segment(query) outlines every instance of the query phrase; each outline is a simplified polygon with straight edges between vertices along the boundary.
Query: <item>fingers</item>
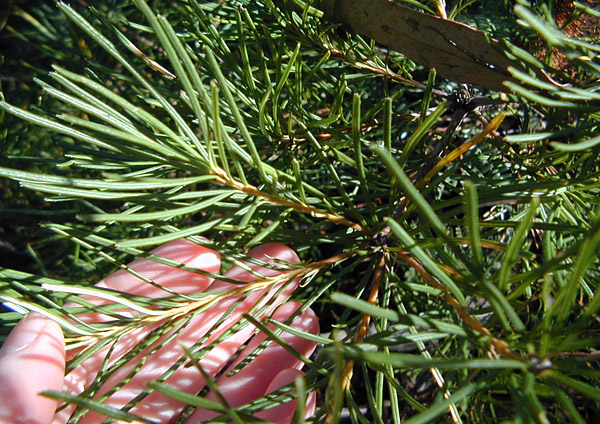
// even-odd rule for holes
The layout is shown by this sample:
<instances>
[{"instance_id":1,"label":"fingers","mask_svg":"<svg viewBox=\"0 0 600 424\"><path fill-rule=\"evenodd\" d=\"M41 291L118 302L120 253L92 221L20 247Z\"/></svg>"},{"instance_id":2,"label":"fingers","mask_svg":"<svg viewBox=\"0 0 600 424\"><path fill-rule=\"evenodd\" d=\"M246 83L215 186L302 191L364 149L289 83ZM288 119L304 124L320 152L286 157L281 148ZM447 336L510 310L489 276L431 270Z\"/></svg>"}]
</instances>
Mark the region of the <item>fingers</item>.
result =
<instances>
[{"instance_id":1,"label":"fingers","mask_svg":"<svg viewBox=\"0 0 600 424\"><path fill-rule=\"evenodd\" d=\"M180 390L195 394L202 390L205 384L198 370L193 367L182 367L178 361L186 361L181 344L201 353L204 346L216 339L241 319L241 315L253 309L258 320L263 317L290 295L297 285L297 281L288 284L282 282L267 288L256 290L244 296L229 297L217 303L206 311L199 313L174 336L174 330L163 336L111 375L101 389L98 395L110 394L104 403L116 408L120 408L142 393L147 387L147 381L155 381L166 377L165 372L170 373L166 383ZM254 332L253 326L248 326L223 340L205 356L201 360L202 367L210 375L214 375L221 369ZM181 413L185 405L168 398L163 394L157 392L146 395L129 412L161 422L168 422ZM290 248L277 244L270 244L253 250L248 254L269 263L273 263L275 258L290 262L300 262L297 256ZM234 266L225 276L244 282L255 280L256 275ZM124 336L119 342L119 346L123 344L127 346L127 350L141 341L140 336ZM215 291L227 290L240 285L216 281L208 290ZM89 413L78 422L83 423L102 422L106 417L93 413ZM279 271L251 264L252 268L267 276L277 275ZM90 383L101 364L101 360L95 362L92 370L89 366L86 384ZM118 391L108 393L116 384L121 384ZM204 337L205 341L201 347L195 344ZM225 313L230 315L223 319Z\"/></svg>"},{"instance_id":2,"label":"fingers","mask_svg":"<svg viewBox=\"0 0 600 424\"><path fill-rule=\"evenodd\" d=\"M260 320L288 298L298 286L299 280L287 281L273 285L265 289L257 289L248 293L243 297L230 297L221 301L219 305L219 312L215 314L220 318L225 310L234 309L219 327L212 332L206 343L211 343L234 324L240 321L243 315L251 311L258 311L265 308L260 314L254 314L255 318ZM285 245L274 243L269 243L254 248L249 252L248 256L261 260L274 266L278 260L293 263L300 263L300 259L294 251ZM225 273L225 277L241 282L251 282L258 279L255 274L247 271L240 267L235 266ZM240 288L239 284L230 283L222 281L215 281L209 288L210 292L229 290ZM264 267L254 264L246 264L255 271L266 277L274 277L282 272L278 270ZM248 326L246 331L240 331L238 338L244 337L244 342L254 331L253 326ZM277 264L278 268L282 268L282 264ZM209 311L206 315L214 315Z\"/></svg>"},{"instance_id":3,"label":"fingers","mask_svg":"<svg viewBox=\"0 0 600 424\"><path fill-rule=\"evenodd\" d=\"M254 415L259 418L279 424L291 424L297 405L297 399L294 400L260 412ZM290 368L280 372L273 380L267 389L266 394L271 393L285 386L293 383L296 377L305 375L300 371L294 368ZM316 392L309 392L306 397L305 418L313 415L316 405Z\"/></svg>"},{"instance_id":4,"label":"fingers","mask_svg":"<svg viewBox=\"0 0 600 424\"><path fill-rule=\"evenodd\" d=\"M266 243L251 250L248 254L250 257L262 260L272 265L276 263L275 259L281 262L300 263L300 260L295 251L284 245L277 243ZM249 282L257 279L256 275L248 272L240 267L234 266L224 275L229 278L241 282ZM270 268L263 267L252 263L251 268L266 277L271 277L280 274L280 271ZM217 281L210 286L210 291L216 291L232 289L239 285L221 281ZM278 264L278 268L286 268L279 264Z\"/></svg>"},{"instance_id":5,"label":"fingers","mask_svg":"<svg viewBox=\"0 0 600 424\"><path fill-rule=\"evenodd\" d=\"M162 264L146 258L138 258L127 266L149 279L178 293L187 294L202 292L212 283L213 279L204 275ZM179 239L160 246L152 251L153 255L172 260L179 263L213 273L218 273L221 266L220 256L217 252L184 239ZM170 296L169 293L134 276L126 270L120 270L99 282L96 286L109 288L136 295L154 298Z\"/></svg>"},{"instance_id":6,"label":"fingers","mask_svg":"<svg viewBox=\"0 0 600 424\"><path fill-rule=\"evenodd\" d=\"M189 294L203 292L214 280L205 275L163 264L147 258L140 258L135 260L128 265L129 270L121 269L110 275L96 284L96 287L107 288L130 294L152 298L166 297L173 294L161 288L162 287L181 294ZM156 256L172 260L172 261L212 273L218 273L221 265L220 256L217 252L184 239L179 239L160 246L149 253ZM102 314L92 313L78 316L86 322L104 322L113 318ZM88 300L98 305L110 304L108 300L83 296ZM136 273L156 284L152 284L138 277ZM137 315L136 311L126 311L131 315ZM65 307L74 306L73 302L69 303Z\"/></svg>"},{"instance_id":7,"label":"fingers","mask_svg":"<svg viewBox=\"0 0 600 424\"><path fill-rule=\"evenodd\" d=\"M0 422L15 424L24 422L29 423L49 424L52 420L57 406L57 401L39 395L39 393L47 390L60 391L62 387L65 367L65 351L63 334L59 325L53 321L35 313L31 313L20 322L11 332L0 350Z\"/></svg>"},{"instance_id":8,"label":"fingers","mask_svg":"<svg viewBox=\"0 0 600 424\"><path fill-rule=\"evenodd\" d=\"M297 374L295 371L303 366L303 362L289 352L280 343L272 342L266 349L234 375L228 377L226 372L217 382L220 393L231 407L237 407L260 397L292 382ZM284 341L296 351L308 358L316 347L316 343L283 331L280 336ZM290 326L314 334L318 334L319 330L318 320L313 311L309 309L296 318ZM271 319L276 321L283 322L287 321L301 305L297 302L288 302L277 309ZM229 369L233 369L259 346L266 338L266 333L261 333L255 336ZM289 402L273 409L280 412L271 411L266 414L273 417L281 414L282 420L275 422L290 423L295 409L295 402ZM198 423L216 416L215 412L204 410L196 410L186 422L188 424ZM215 393L208 393L207 398L211 400L217 400ZM269 323L268 328L275 329L274 325ZM289 415L289 420L283 418ZM314 407L314 398L312 402Z\"/></svg>"},{"instance_id":9,"label":"fingers","mask_svg":"<svg viewBox=\"0 0 600 424\"><path fill-rule=\"evenodd\" d=\"M141 258L132 262L129 267L144 277L158 284L180 293L187 294L202 292L212 283L213 279L201 274L165 265L149 259ZM219 273L221 264L219 254L207 248L186 240L180 239L165 244L155 249L151 253L158 256L211 273ZM125 270L119 270L98 283L97 286L154 298L169 296L167 292L158 287L152 285ZM65 377L65 390L72 394L78 394L84 391L95 379L110 348L106 347L90 357ZM159 324L135 330L121 338L112 351L109 364L113 363L136 346L146 338L151 331L157 328ZM99 322L106 321L111 318L101 314L88 314L82 318L92 322ZM62 410L57 418L58 423L67 421L74 408L70 407ZM104 304L109 303L102 299L95 298L90 300L97 304ZM130 315L137 315L133 310ZM76 350L71 355L77 354Z\"/></svg>"}]
</instances>

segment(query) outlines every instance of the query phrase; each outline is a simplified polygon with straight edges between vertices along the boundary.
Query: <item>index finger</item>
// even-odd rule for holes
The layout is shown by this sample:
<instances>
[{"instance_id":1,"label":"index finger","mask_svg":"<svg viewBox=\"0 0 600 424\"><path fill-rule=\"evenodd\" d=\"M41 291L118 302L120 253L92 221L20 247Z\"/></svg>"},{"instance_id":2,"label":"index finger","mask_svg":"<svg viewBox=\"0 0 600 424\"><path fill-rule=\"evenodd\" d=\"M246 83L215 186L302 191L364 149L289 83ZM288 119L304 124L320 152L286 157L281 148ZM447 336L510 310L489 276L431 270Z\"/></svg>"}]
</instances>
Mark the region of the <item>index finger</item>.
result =
<instances>
[{"instance_id":1,"label":"index finger","mask_svg":"<svg viewBox=\"0 0 600 424\"><path fill-rule=\"evenodd\" d=\"M215 274L220 271L221 261L219 253L206 247L185 239L178 239L162 245L151 251L150 255L170 260L177 263L179 267L168 265L149 258L139 258L130 263L126 268L122 268L95 284L96 287L106 288L129 294L151 298L158 298L171 296L173 292L184 294L191 294L205 291L214 280L206 273ZM78 318L86 322L101 322L114 319L106 315L99 313L80 314ZM97 305L110 305L111 301L98 297L84 296L81 297ZM183 269L184 266L195 268L206 272L202 273ZM65 307L75 306L76 300L66 303ZM120 313L126 312L133 316L137 315L136 311L127 310Z\"/></svg>"},{"instance_id":2,"label":"index finger","mask_svg":"<svg viewBox=\"0 0 600 424\"><path fill-rule=\"evenodd\" d=\"M206 275L168 265L146 258L138 258L129 264L128 268L148 279L180 294L190 294L205 291L214 279ZM188 267L194 267L212 273L218 273L221 265L220 254L206 247L185 239L178 239L160 246L150 252L152 255L168 259ZM139 278L125 269L120 269L96 284L96 286L114 289L131 294L153 298L169 296L168 292Z\"/></svg>"}]
</instances>

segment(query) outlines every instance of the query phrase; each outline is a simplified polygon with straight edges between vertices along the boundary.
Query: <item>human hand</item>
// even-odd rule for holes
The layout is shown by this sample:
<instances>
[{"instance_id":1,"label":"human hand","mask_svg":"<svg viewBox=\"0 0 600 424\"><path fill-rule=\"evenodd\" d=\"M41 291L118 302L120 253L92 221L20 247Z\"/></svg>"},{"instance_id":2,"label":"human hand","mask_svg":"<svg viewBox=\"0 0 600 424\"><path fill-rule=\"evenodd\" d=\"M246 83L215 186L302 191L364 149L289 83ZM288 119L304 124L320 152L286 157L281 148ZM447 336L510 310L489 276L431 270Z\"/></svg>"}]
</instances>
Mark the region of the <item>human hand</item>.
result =
<instances>
[{"instance_id":1,"label":"human hand","mask_svg":"<svg viewBox=\"0 0 600 424\"><path fill-rule=\"evenodd\" d=\"M0 423L66 423L75 407L69 406L56 413L57 401L38 395L43 391L63 391L78 395L88 388L99 375L105 381L94 397L107 396L103 403L119 410L137 397L142 396L128 412L159 423L173 422L181 413L186 405L156 391L147 391L147 382L162 379L170 386L191 394L198 394L207 385L195 366L178 366L178 362L188 362L182 346L199 353L212 343L217 342L198 363L211 378L219 373L230 361L243 344L249 343L228 369L233 368L266 339L262 332L252 337L256 329L251 324L220 340L220 336L241 320L243 314L250 311L258 320L273 312L271 319L283 322L292 316L300 306L297 302L283 303L299 283L282 281L265 288L259 287L244 294L224 297L207 309L197 313L188 321L175 324L170 331L157 332L168 322L166 318L133 330L89 357L65 376L65 344L61 328L53 321L36 314L30 314L15 327L0 350ZM216 382L220 393L231 407L237 407L293 382L303 363L277 343L273 342L238 373L228 377L225 372ZM138 259L128 266L141 275L178 293L187 294L220 292L242 287L237 284L214 280L208 276L172 267L147 259ZM220 258L216 252L186 240L175 240L154 250L152 254L212 273L218 273L221 267ZM152 298L169 297L164 290L145 282L123 269L100 281L97 286ZM290 249L280 244L267 244L251 250L248 255L273 265L274 258L287 262L299 262L297 255ZM256 414L260 418L279 423L290 423L295 409L295 402L289 402ZM318 334L318 323L313 311L307 310L294 319L291 326L304 331ZM280 336L302 355L309 356L315 347L315 343L284 332ZM258 277L235 265L224 276L242 282L252 282ZM218 414L197 408L185 422L190 423L202 422ZM143 348L113 373L106 373L106 368L116 363L139 344ZM107 416L92 411L81 417L79 423L103 422ZM86 322L108 322L111 317L97 313L80 316ZM249 264L254 270L267 277L278 275L281 271ZM308 395L307 412L313 412L315 401L313 393ZM118 311L122 315L137 316L138 311ZM105 299L93 299L95 304L108 304ZM206 398L216 400L215 393L209 393ZM202 339L201 346L193 346ZM171 369L172 375L164 374Z\"/></svg>"}]
</instances>

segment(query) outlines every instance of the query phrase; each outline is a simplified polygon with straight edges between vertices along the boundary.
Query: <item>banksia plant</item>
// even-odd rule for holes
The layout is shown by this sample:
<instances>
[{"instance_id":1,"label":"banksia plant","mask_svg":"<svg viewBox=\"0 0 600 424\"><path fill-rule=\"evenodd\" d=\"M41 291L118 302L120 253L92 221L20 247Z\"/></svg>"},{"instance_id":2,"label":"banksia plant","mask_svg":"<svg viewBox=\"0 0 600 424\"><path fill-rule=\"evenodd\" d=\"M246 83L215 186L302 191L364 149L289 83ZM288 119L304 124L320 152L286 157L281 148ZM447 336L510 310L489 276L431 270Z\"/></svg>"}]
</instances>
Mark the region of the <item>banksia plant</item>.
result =
<instances>
[{"instance_id":1,"label":"banksia plant","mask_svg":"<svg viewBox=\"0 0 600 424\"><path fill-rule=\"evenodd\" d=\"M186 393L165 382L166 374L149 382L144 395L158 391L189 407L176 420L184 422L194 407L216 411L206 422L262 422L260 414L296 396L300 400L294 422L334 423L519 422L595 422L599 408L598 330L600 216L598 210L600 75L597 2L415 1L362 0L358 1L249 0L158 2L131 1L24 4L15 1L0 36L4 45L1 114L4 256L0 279L4 336L28 310L40 313L61 324L71 356L67 371L132 330L152 327L152 337L159 338L183 330L186 318L212 307L215 297L169 291L155 300L93 285L116 268L155 284L126 264L139 257L230 284L218 299L237 298L259 293L263 303L236 319L235 329L254 324L266 337L251 357L273 343L286 347L303 365L304 375L283 389L232 409L222 398L208 402L206 392ZM152 422L131 404L116 409L97 394L105 380L101 372L88 389L76 395L56 391L45 394L69 405L75 423L94 410L108 420ZM182 240L220 254L223 268L205 270L150 253L154 247ZM287 296L301 305L285 322L271 319L270 301L293 282L299 287ZM300 261L251 258L247 252L263 243L281 243L297 251ZM192 367L218 342L232 336L227 331L196 350L186 350L178 367ZM311 308L320 320L320 334L292 328L289 322ZM308 358L281 337L286 330L319 346ZM102 372L109 376L149 346L141 343ZM221 275L233 266L262 268L245 281ZM315 411L307 417L303 408L309 393L316 397ZM97 312L109 316L109 321L90 323L84 318ZM117 313L123 307L135 310L133 317ZM212 391L218 375L205 375Z\"/></svg>"}]
</instances>

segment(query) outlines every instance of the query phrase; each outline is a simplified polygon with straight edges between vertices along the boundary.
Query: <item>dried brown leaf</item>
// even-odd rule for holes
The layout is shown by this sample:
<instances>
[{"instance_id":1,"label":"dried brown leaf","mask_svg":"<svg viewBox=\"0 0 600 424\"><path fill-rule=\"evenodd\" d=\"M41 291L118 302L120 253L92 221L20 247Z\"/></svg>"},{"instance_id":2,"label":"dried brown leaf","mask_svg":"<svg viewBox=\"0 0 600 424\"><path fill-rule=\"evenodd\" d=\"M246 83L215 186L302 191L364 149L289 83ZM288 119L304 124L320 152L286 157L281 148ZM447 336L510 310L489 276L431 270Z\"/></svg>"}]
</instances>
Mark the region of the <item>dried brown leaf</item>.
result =
<instances>
[{"instance_id":1,"label":"dried brown leaf","mask_svg":"<svg viewBox=\"0 0 600 424\"><path fill-rule=\"evenodd\" d=\"M329 19L342 24L354 32L372 39L379 43L399 52L414 61L428 68L435 68L439 74L448 79L463 83L471 83L491 90L506 91L503 82L511 79L507 67L516 65L495 49L484 33L464 24L429 15L386 0L322 0L319 7Z\"/></svg>"}]
</instances>

